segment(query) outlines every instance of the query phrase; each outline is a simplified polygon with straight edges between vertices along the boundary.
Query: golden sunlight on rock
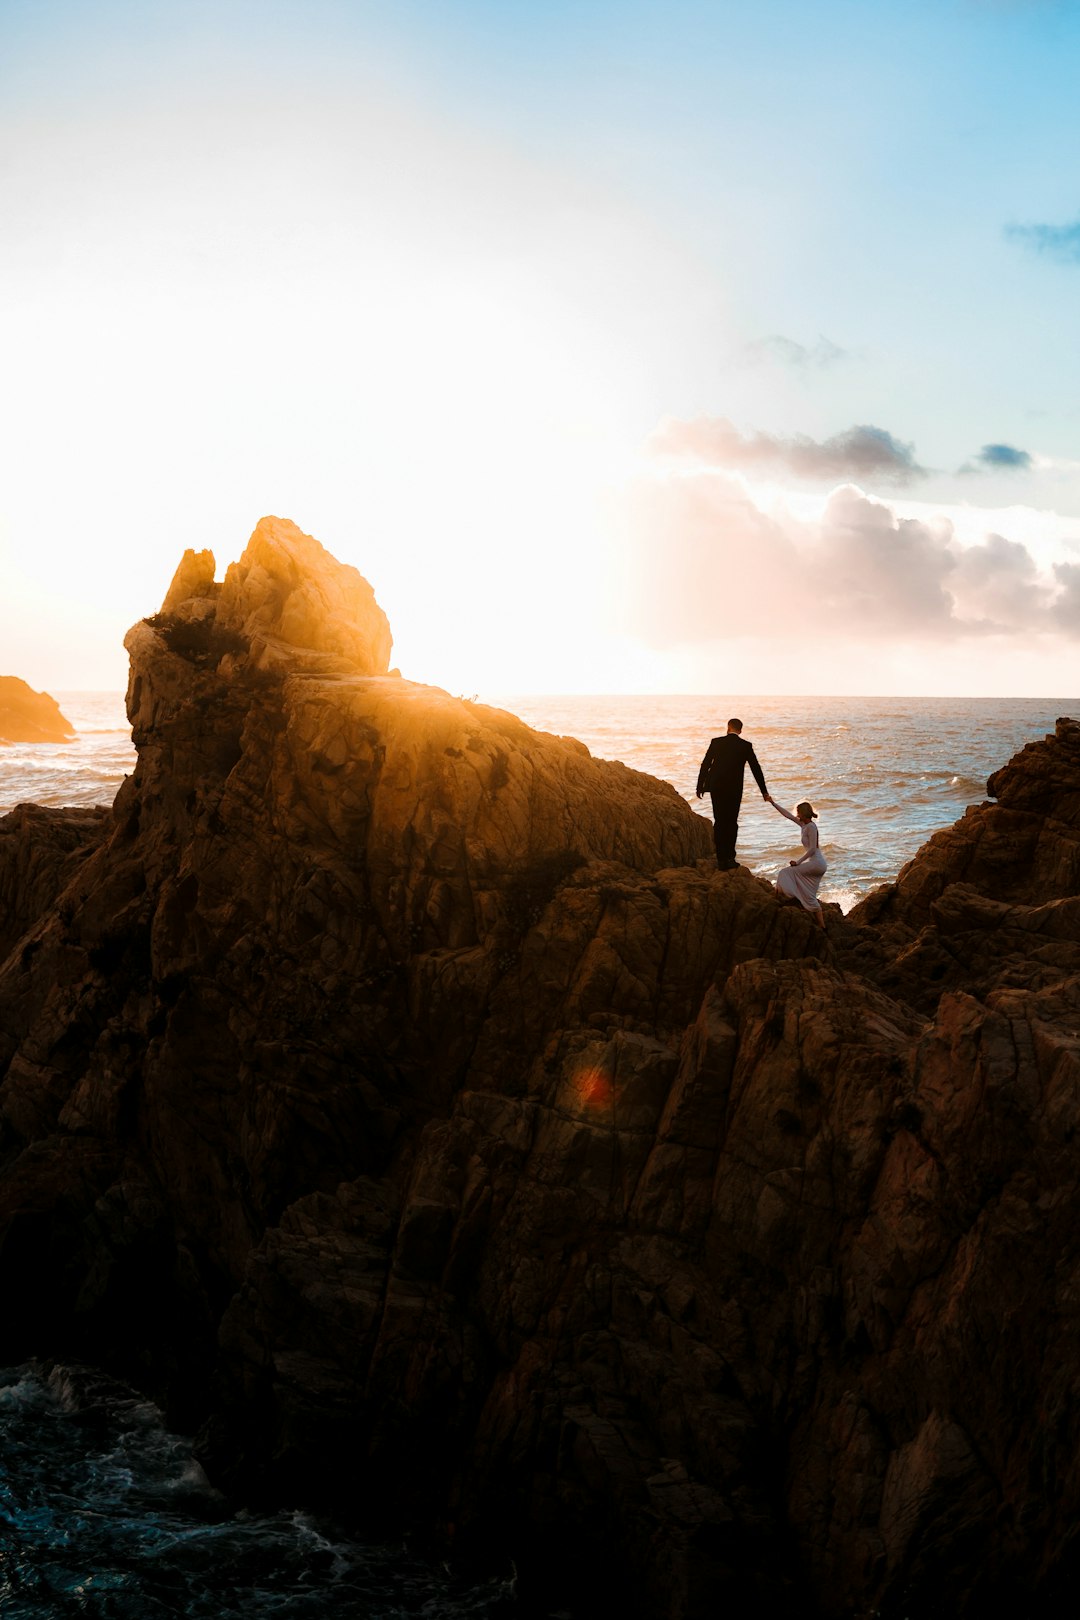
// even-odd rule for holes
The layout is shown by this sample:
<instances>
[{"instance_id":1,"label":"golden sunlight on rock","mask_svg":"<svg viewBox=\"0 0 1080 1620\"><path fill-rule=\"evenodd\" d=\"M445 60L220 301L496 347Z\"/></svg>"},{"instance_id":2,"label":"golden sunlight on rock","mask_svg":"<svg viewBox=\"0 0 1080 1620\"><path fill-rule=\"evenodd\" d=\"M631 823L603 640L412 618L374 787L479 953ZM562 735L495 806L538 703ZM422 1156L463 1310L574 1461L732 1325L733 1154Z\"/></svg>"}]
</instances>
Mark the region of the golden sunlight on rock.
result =
<instances>
[{"instance_id":1,"label":"golden sunlight on rock","mask_svg":"<svg viewBox=\"0 0 1080 1620\"><path fill-rule=\"evenodd\" d=\"M183 617L197 617L204 616L197 609L197 604L205 604L207 609L220 588L215 584L215 558L210 550L195 551L189 548L184 553L162 605L162 613L169 614L175 613Z\"/></svg>"},{"instance_id":2,"label":"golden sunlight on rock","mask_svg":"<svg viewBox=\"0 0 1080 1620\"><path fill-rule=\"evenodd\" d=\"M295 663L296 652L323 655L322 665L329 673L329 660L339 662L342 673L377 675L388 673L392 637L386 616L376 602L372 587L355 568L337 561L321 544L289 521L267 516L258 523L240 560L228 568L221 591L217 622L221 628L235 631L249 640L253 659L261 667L283 664L282 644L289 650L288 661Z\"/></svg>"},{"instance_id":3,"label":"golden sunlight on rock","mask_svg":"<svg viewBox=\"0 0 1080 1620\"><path fill-rule=\"evenodd\" d=\"M242 648L258 668L296 669L300 665L311 673L377 675L387 674L392 640L389 624L367 580L354 567L340 562L290 520L266 517L259 521L239 561L229 566L223 584L216 583L213 552L186 550L169 587L158 620L213 623L218 653Z\"/></svg>"}]
</instances>

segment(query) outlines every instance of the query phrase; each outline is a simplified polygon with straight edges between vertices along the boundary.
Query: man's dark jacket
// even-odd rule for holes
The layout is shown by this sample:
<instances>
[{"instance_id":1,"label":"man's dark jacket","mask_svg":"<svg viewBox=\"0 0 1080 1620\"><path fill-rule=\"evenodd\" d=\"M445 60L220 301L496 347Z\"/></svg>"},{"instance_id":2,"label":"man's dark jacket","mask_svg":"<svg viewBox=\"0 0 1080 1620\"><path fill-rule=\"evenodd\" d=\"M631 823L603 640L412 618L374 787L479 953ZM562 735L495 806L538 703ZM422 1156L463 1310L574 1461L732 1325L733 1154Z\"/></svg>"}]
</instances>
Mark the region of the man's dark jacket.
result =
<instances>
[{"instance_id":1,"label":"man's dark jacket","mask_svg":"<svg viewBox=\"0 0 1080 1620\"><path fill-rule=\"evenodd\" d=\"M741 801L744 767L748 763L763 796L768 795L764 776L751 743L733 731L722 736L713 738L700 767L696 791L699 796L706 791L720 798Z\"/></svg>"}]
</instances>

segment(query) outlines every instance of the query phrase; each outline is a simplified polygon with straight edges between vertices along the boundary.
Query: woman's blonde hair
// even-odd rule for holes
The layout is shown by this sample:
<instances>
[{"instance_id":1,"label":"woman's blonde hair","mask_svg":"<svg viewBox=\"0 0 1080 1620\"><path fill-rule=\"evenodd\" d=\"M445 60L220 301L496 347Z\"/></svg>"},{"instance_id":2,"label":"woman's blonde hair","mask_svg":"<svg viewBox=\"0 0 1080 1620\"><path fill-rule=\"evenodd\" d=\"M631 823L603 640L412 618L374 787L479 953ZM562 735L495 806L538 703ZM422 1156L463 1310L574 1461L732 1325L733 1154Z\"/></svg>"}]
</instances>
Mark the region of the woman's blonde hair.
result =
<instances>
[{"instance_id":1,"label":"woman's blonde hair","mask_svg":"<svg viewBox=\"0 0 1080 1620\"><path fill-rule=\"evenodd\" d=\"M811 818L816 819L817 815L816 811L810 803L806 801L802 801L796 805L796 813L801 815L804 814L806 818Z\"/></svg>"}]
</instances>

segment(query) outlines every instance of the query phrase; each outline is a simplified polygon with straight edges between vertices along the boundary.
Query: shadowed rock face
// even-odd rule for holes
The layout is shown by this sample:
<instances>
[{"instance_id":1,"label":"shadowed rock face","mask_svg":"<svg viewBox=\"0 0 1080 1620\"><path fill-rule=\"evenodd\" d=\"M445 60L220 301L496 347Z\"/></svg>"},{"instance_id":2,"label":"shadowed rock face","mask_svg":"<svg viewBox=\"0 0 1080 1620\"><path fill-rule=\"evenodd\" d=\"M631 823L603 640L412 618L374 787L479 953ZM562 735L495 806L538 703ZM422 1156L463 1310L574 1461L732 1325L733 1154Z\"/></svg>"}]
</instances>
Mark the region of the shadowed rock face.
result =
<instances>
[{"instance_id":1,"label":"shadowed rock face","mask_svg":"<svg viewBox=\"0 0 1080 1620\"><path fill-rule=\"evenodd\" d=\"M47 694L35 692L25 681L13 676L0 676L0 744L66 742L74 736L74 729L62 714L55 700Z\"/></svg>"},{"instance_id":2,"label":"shadowed rock face","mask_svg":"<svg viewBox=\"0 0 1080 1620\"><path fill-rule=\"evenodd\" d=\"M998 801L970 807L955 825L935 834L892 884L883 886L852 911L850 920L880 929L886 962L884 982L915 1003L931 1009L944 989L956 988L979 993L1011 986L1040 989L1080 970L1080 723L1059 719L1054 736L1028 745L990 779L986 789Z\"/></svg>"},{"instance_id":3,"label":"shadowed rock face","mask_svg":"<svg viewBox=\"0 0 1080 1620\"><path fill-rule=\"evenodd\" d=\"M108 817L26 809L0 823L0 1218L1 1354L82 1352L164 1391L226 1485L509 1543L526 1557L622 1577L648 1612L676 1618L743 1606L770 1613L977 1613L991 1590L1049 1602L1069 1579L1079 1506L1080 924L1072 864L1080 814L1080 728L1067 721L991 780L997 797L930 842L897 881L822 933L747 872L715 873L708 829L671 788L497 712L388 675L389 632L367 584L288 523L265 519L220 587L208 553L187 553L161 613L132 630L129 704L140 761Z\"/></svg>"}]
</instances>

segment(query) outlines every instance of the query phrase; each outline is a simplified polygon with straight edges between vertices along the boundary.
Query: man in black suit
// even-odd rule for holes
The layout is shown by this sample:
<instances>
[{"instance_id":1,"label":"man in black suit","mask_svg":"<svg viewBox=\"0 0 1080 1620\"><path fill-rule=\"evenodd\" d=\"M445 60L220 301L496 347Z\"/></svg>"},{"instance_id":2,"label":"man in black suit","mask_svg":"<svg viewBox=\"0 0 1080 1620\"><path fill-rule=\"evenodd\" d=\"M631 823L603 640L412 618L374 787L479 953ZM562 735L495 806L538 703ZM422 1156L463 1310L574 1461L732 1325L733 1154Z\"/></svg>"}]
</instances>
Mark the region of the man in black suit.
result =
<instances>
[{"instance_id":1,"label":"man in black suit","mask_svg":"<svg viewBox=\"0 0 1080 1620\"><path fill-rule=\"evenodd\" d=\"M738 830L738 818L743 790L744 767L748 763L765 801L769 798L764 776L751 743L741 738L742 722L738 718L728 720L726 735L712 739L699 771L696 794L699 799L707 789L711 797L714 819L714 840L718 869L729 870L736 868L735 847Z\"/></svg>"}]
</instances>

